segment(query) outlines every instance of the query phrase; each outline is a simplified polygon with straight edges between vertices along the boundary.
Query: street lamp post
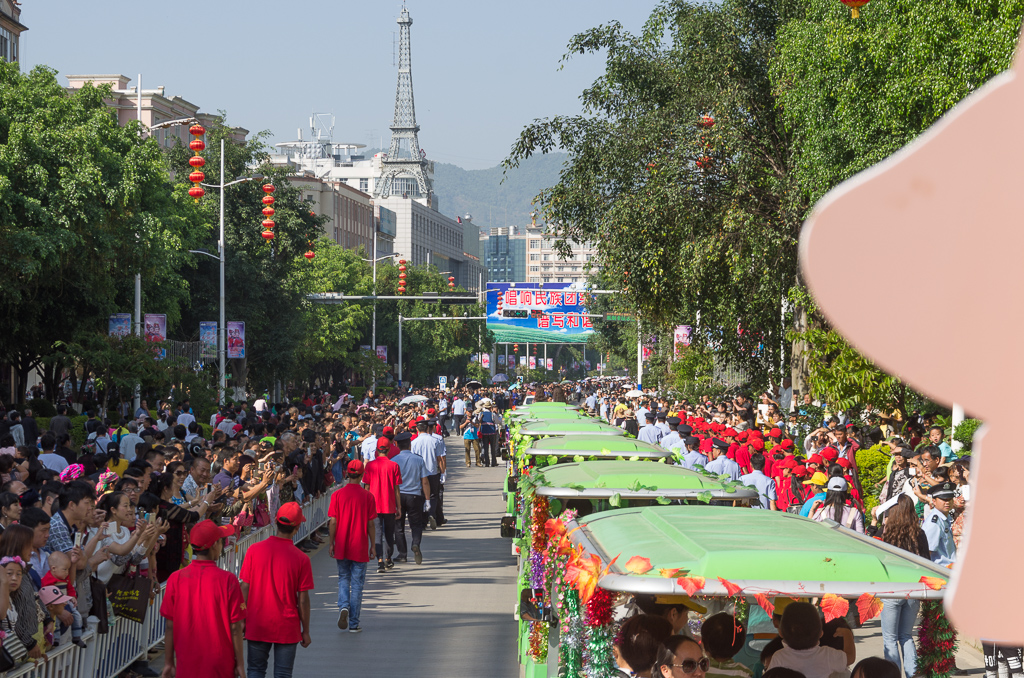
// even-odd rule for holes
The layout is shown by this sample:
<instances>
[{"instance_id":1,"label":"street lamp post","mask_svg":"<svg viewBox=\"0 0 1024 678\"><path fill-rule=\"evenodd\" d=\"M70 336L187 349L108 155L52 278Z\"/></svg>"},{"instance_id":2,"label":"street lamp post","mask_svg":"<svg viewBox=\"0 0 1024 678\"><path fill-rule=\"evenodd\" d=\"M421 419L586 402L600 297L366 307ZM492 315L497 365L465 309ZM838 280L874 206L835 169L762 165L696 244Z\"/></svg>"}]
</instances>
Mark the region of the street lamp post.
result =
<instances>
[{"instance_id":1,"label":"street lamp post","mask_svg":"<svg viewBox=\"0 0 1024 678\"><path fill-rule=\"evenodd\" d=\"M376 298L377 294L376 286L377 262L393 258L398 255L393 253L382 257L377 257L377 233L375 228L373 236L373 249L372 260L362 259L364 261L372 263L373 294L374 298L373 302L371 348L375 356L377 351L376 340L376 306L377 302ZM376 371L374 371L372 390L376 392Z\"/></svg>"},{"instance_id":2,"label":"street lamp post","mask_svg":"<svg viewBox=\"0 0 1024 678\"><path fill-rule=\"evenodd\" d=\"M218 341L219 374L218 387L218 401L220 405L224 405L226 385L226 331L225 308L225 253L226 249L225 234L224 197L226 188L233 185L249 181L264 179L263 175L257 175L239 178L233 181L225 183L224 178L224 161L225 141L222 137L220 144L220 185L202 183L202 185L211 188L216 188L220 190L218 257L201 250L190 250L190 253L203 254L219 261L219 308Z\"/></svg>"}]
</instances>

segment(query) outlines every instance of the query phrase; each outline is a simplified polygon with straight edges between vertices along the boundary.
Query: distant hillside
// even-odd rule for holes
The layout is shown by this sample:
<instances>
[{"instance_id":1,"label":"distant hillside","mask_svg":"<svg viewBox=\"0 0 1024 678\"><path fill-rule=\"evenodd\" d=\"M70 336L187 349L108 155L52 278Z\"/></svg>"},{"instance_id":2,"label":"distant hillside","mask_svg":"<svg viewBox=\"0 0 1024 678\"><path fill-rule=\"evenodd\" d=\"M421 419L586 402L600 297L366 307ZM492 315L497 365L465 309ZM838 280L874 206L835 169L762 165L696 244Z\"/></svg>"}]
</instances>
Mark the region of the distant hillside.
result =
<instances>
[{"instance_id":1,"label":"distant hillside","mask_svg":"<svg viewBox=\"0 0 1024 678\"><path fill-rule=\"evenodd\" d=\"M568 156L562 152L531 157L506 176L501 166L483 170L466 170L451 164L435 163L434 190L438 197L441 212L451 217L462 216L468 213L474 216L474 223L482 228L499 227L507 225L525 225L530 223L531 203L540 191L557 183L561 168Z\"/></svg>"}]
</instances>

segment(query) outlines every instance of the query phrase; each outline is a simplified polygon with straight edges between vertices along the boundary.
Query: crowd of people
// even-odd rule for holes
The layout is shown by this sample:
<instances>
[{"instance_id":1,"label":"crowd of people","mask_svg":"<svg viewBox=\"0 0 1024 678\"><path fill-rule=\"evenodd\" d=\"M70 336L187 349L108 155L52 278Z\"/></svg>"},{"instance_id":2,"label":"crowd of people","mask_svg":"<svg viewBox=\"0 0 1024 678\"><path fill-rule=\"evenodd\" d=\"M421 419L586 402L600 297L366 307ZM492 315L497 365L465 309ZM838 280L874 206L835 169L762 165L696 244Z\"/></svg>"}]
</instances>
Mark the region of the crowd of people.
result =
<instances>
[{"instance_id":1,"label":"crowd of people","mask_svg":"<svg viewBox=\"0 0 1024 678\"><path fill-rule=\"evenodd\" d=\"M864 423L860 426L847 412L831 411L806 395L801 403L795 403L788 379L773 393L763 393L757 400L744 394L729 397L670 400L656 395L626 392L628 385L606 383L585 388L580 400L588 411L642 440L674 451L674 463L737 480L758 491L760 509L794 512L817 521L830 520L849 530L868 534L942 566L954 566L970 501L970 457L959 458L933 416L917 416L907 422L869 410L856 418ZM885 660L908 678L919 674L913 634L921 604L911 600L886 601L881 616ZM1021 676L1021 650L983 642L988 675L995 677L999 662L1011 676ZM882 481L865 487L857 466L857 450L878 446L888 458ZM830 675L814 668L807 676Z\"/></svg>"},{"instance_id":2,"label":"crowd of people","mask_svg":"<svg viewBox=\"0 0 1024 678\"><path fill-rule=\"evenodd\" d=\"M144 400L131 419L111 420L86 411L86 444L75 449L70 436L71 420L64 405L40 432L30 411L7 410L0 422L0 556L11 585L0 592L0 631L9 632L3 644L17 662L45 659L48 650L66 643L81 644L86 621L115 620L118 614L108 599L112 586L133 575L149 579L152 591L168 584L161 613L168 620L166 674L205 675L194 662L196 639L216 639L202 647L204 657L219 646L227 673L243 665L240 638L248 645L249 676L264 675L271 653L277 676L291 669L297 644L308 645L308 592L312 587L308 553L326 544L338 567L338 628L353 633L361 631L360 612L367 567L374 560L381 575L407 562L423 563L423 534L445 526L446 438L458 436L465 441L466 465L497 466L503 424L498 403L481 389L472 391L433 391L401 403L398 395L369 393L360 400L318 392L306 394L296 402L273 404L265 397L221 408L201 427L188 401L158 403L152 412ZM247 551L238 594L215 566L226 542L271 524L278 538L265 541ZM329 523L294 546L291 538L304 519L301 505L330 491ZM263 618L295 621L285 629L251 622L256 591L282 608ZM225 619L200 619L199 608L223 611ZM143 661L131 667L136 675L157 675ZM195 591L219 591L220 602L196 597ZM287 582L283 594L270 595L274 585ZM510 403L502 391L501 406Z\"/></svg>"}]
</instances>

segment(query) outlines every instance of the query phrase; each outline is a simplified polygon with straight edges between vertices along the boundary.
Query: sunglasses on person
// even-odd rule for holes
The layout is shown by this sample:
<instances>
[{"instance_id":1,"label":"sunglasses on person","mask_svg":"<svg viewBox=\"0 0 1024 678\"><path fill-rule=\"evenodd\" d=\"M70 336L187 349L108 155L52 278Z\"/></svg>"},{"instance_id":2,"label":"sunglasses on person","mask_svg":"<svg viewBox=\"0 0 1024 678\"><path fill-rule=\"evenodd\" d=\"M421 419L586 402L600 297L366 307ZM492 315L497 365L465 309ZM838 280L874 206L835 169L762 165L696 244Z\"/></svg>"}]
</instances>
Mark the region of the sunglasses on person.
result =
<instances>
[{"instance_id":1,"label":"sunglasses on person","mask_svg":"<svg viewBox=\"0 0 1024 678\"><path fill-rule=\"evenodd\" d=\"M706 672L710 669L710 662L708 658L704 657L699 660L687 659L678 664L668 664L672 667L681 668L684 674L693 674L697 669L699 667L701 671Z\"/></svg>"}]
</instances>

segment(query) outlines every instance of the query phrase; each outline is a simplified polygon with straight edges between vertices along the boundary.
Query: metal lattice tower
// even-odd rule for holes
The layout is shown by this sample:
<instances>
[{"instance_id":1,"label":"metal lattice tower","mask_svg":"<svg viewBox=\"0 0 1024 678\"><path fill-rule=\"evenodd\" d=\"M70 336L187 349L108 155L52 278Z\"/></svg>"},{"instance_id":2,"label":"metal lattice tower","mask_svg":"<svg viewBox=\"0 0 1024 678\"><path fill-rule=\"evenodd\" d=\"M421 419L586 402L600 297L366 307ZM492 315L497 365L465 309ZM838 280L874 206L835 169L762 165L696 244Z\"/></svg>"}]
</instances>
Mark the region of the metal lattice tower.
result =
<instances>
[{"instance_id":1,"label":"metal lattice tower","mask_svg":"<svg viewBox=\"0 0 1024 678\"><path fill-rule=\"evenodd\" d=\"M427 173L427 161L419 146L418 137L419 127L416 122L411 63L411 27L413 22L407 10L404 6L397 22L401 26L398 66L398 77L394 119L391 126L392 136L388 157L382 161L382 172L375 185L374 197L385 198L390 195L396 177L405 175L415 177L421 195L429 200L433 187Z\"/></svg>"}]
</instances>

